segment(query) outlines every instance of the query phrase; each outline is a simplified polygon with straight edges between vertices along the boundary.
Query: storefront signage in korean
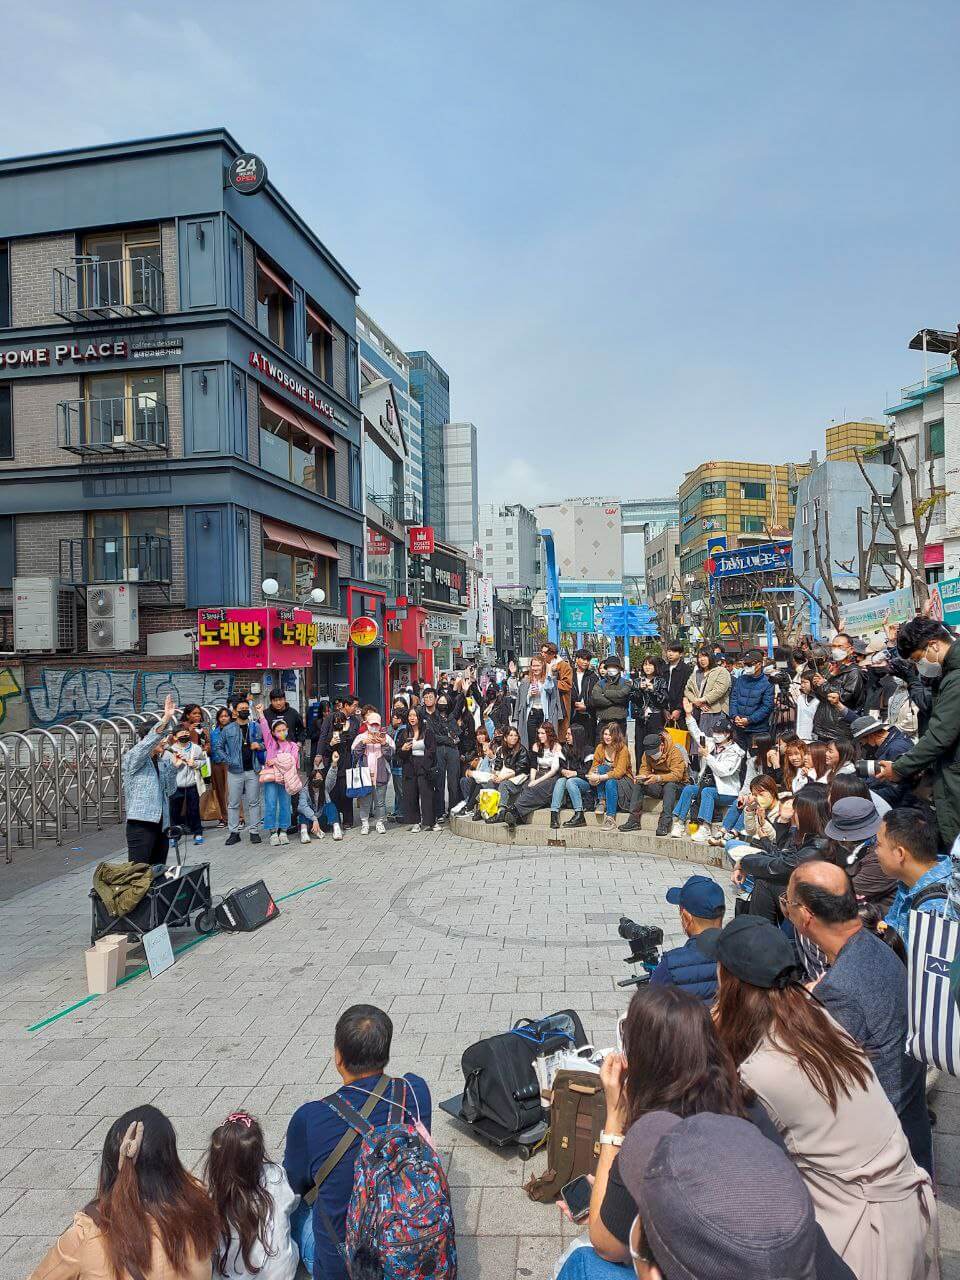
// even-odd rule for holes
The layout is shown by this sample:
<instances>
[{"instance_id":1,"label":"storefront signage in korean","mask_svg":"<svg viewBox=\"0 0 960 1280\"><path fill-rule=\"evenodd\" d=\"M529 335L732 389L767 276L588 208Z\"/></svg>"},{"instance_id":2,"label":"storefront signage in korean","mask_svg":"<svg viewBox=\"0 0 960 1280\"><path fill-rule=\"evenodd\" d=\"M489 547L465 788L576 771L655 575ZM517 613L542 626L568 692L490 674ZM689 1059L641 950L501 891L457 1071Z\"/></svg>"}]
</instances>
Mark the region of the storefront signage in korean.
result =
<instances>
[{"instance_id":1,"label":"storefront signage in korean","mask_svg":"<svg viewBox=\"0 0 960 1280\"><path fill-rule=\"evenodd\" d=\"M368 554L375 556L383 556L390 555L392 548L392 542L390 538L384 534L372 529L368 528Z\"/></svg>"},{"instance_id":2,"label":"storefront signage in korean","mask_svg":"<svg viewBox=\"0 0 960 1280\"><path fill-rule=\"evenodd\" d=\"M333 651L345 649L349 639L349 620L344 617L322 617L318 615L313 615L313 621L317 629L317 639L314 645L314 650Z\"/></svg>"},{"instance_id":3,"label":"storefront signage in korean","mask_svg":"<svg viewBox=\"0 0 960 1280\"><path fill-rule=\"evenodd\" d=\"M479 618L480 644L494 645L494 592L492 577L480 576L477 582L477 590Z\"/></svg>"},{"instance_id":4,"label":"storefront signage in korean","mask_svg":"<svg viewBox=\"0 0 960 1280\"><path fill-rule=\"evenodd\" d=\"M420 555L431 555L435 548L435 532L433 527L411 527L408 532L408 549L411 554Z\"/></svg>"},{"instance_id":5,"label":"storefront signage in korean","mask_svg":"<svg viewBox=\"0 0 960 1280\"><path fill-rule=\"evenodd\" d=\"M426 631L430 633L445 635L460 634L460 625L458 616L441 614L429 613L427 617Z\"/></svg>"},{"instance_id":6,"label":"storefront signage in korean","mask_svg":"<svg viewBox=\"0 0 960 1280\"><path fill-rule=\"evenodd\" d=\"M308 611L294 608L222 608L198 610L197 652L198 670L244 670L274 668L286 669L307 667L312 664L312 650L318 639L317 624Z\"/></svg>"},{"instance_id":7,"label":"storefront signage in korean","mask_svg":"<svg viewBox=\"0 0 960 1280\"><path fill-rule=\"evenodd\" d=\"M183 338L148 337L135 341L108 339L63 343L52 346L14 348L0 352L0 367L14 369L48 368L68 364L85 364L103 361L152 358L181 353L183 348Z\"/></svg>"},{"instance_id":8,"label":"storefront signage in korean","mask_svg":"<svg viewBox=\"0 0 960 1280\"><path fill-rule=\"evenodd\" d=\"M350 625L349 638L355 646L365 648L374 644L378 639L380 632L379 626L376 620L367 615L356 617Z\"/></svg>"},{"instance_id":9,"label":"storefront signage in korean","mask_svg":"<svg viewBox=\"0 0 960 1280\"><path fill-rule=\"evenodd\" d=\"M842 606L840 612L843 631L853 635L863 636L880 633L888 623L900 624L912 618L915 612L912 587L905 587Z\"/></svg>"},{"instance_id":10,"label":"storefront signage in korean","mask_svg":"<svg viewBox=\"0 0 960 1280\"><path fill-rule=\"evenodd\" d=\"M463 607L467 605L467 575L466 560L436 549L423 563L423 598L446 605L450 604Z\"/></svg>"},{"instance_id":11,"label":"storefront signage in korean","mask_svg":"<svg viewBox=\"0 0 960 1280\"><path fill-rule=\"evenodd\" d=\"M315 411L333 420L335 416L333 407L321 399L313 388L293 376L261 352L251 351L249 355L249 364L309 405Z\"/></svg>"},{"instance_id":12,"label":"storefront signage in korean","mask_svg":"<svg viewBox=\"0 0 960 1280\"><path fill-rule=\"evenodd\" d=\"M931 615L951 627L960 626L960 578L943 579L938 583L930 588L931 604Z\"/></svg>"},{"instance_id":13,"label":"storefront signage in korean","mask_svg":"<svg viewBox=\"0 0 960 1280\"><path fill-rule=\"evenodd\" d=\"M790 570L792 566L792 543L786 541L712 552L714 566L712 570L713 576L722 577L761 572L773 572Z\"/></svg>"}]
</instances>

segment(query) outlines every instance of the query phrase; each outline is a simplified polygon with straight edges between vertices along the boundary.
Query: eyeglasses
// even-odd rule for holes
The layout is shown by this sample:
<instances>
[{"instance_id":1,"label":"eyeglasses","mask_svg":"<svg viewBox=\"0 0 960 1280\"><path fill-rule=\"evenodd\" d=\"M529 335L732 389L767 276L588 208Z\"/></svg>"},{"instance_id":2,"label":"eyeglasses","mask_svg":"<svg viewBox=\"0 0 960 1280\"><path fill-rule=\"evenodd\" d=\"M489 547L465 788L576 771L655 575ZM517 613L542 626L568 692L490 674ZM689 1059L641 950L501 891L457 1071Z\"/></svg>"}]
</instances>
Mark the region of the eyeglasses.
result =
<instances>
[{"instance_id":1,"label":"eyeglasses","mask_svg":"<svg viewBox=\"0 0 960 1280\"><path fill-rule=\"evenodd\" d=\"M781 894L778 898L778 902L785 914L791 909L795 909L803 905L796 901L788 899L787 894Z\"/></svg>"}]
</instances>

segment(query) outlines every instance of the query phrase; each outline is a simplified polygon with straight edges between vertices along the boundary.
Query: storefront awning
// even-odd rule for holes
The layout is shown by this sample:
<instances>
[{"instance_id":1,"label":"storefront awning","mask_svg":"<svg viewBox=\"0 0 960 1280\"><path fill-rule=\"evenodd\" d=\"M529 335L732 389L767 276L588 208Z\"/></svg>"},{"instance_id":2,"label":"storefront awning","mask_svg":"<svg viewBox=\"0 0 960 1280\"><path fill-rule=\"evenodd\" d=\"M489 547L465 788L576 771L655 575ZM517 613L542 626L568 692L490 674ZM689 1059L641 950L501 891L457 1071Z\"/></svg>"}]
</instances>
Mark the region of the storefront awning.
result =
<instances>
[{"instance_id":1,"label":"storefront awning","mask_svg":"<svg viewBox=\"0 0 960 1280\"><path fill-rule=\"evenodd\" d=\"M330 325L324 317L308 302L306 302L306 311L309 318L321 329L326 332L329 336L333 337L333 331Z\"/></svg>"},{"instance_id":2,"label":"storefront awning","mask_svg":"<svg viewBox=\"0 0 960 1280\"><path fill-rule=\"evenodd\" d=\"M270 541L284 547L294 554L316 555L331 559L339 560L339 552L335 543L321 536L308 531L298 529L264 515L262 519L263 534Z\"/></svg>"},{"instance_id":3,"label":"storefront awning","mask_svg":"<svg viewBox=\"0 0 960 1280\"><path fill-rule=\"evenodd\" d=\"M316 443L335 452L335 443L333 438L326 430L273 393L261 387L259 391L261 401L266 408L294 428L306 435Z\"/></svg>"},{"instance_id":4,"label":"storefront awning","mask_svg":"<svg viewBox=\"0 0 960 1280\"><path fill-rule=\"evenodd\" d=\"M416 656L410 654L402 651L395 652L391 651L389 660L391 665L395 663L414 666L418 663Z\"/></svg>"},{"instance_id":5,"label":"storefront awning","mask_svg":"<svg viewBox=\"0 0 960 1280\"><path fill-rule=\"evenodd\" d=\"M293 299L293 293L287 281L259 255L257 255L256 262L258 270L275 284L288 298Z\"/></svg>"}]
</instances>

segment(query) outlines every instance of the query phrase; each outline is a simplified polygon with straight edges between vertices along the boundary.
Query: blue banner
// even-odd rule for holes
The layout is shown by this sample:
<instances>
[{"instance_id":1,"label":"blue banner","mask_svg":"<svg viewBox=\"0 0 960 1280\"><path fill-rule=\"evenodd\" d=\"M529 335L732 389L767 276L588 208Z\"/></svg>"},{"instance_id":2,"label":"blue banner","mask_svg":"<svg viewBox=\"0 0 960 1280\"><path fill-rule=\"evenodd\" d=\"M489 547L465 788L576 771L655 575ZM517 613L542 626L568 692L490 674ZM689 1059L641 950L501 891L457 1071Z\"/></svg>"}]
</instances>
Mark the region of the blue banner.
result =
<instances>
[{"instance_id":1,"label":"blue banner","mask_svg":"<svg viewBox=\"0 0 960 1280\"><path fill-rule=\"evenodd\" d=\"M762 572L790 571L792 567L792 543L788 541L766 543L729 550L718 550L712 555L713 568L707 567L713 577L725 577Z\"/></svg>"}]
</instances>

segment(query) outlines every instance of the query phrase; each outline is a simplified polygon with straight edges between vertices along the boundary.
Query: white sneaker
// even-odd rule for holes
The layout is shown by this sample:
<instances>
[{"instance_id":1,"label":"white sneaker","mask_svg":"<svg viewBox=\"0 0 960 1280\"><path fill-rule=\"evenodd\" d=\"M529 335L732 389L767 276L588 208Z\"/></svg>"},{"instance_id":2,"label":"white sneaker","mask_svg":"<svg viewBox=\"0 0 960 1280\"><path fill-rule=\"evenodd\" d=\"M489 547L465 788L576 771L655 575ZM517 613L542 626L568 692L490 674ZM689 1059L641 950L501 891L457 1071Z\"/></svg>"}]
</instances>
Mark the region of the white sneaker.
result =
<instances>
[{"instance_id":1,"label":"white sneaker","mask_svg":"<svg viewBox=\"0 0 960 1280\"><path fill-rule=\"evenodd\" d=\"M279 835L279 842L281 845L285 845L289 844L289 840L288 835L286 831L282 831L278 833Z\"/></svg>"},{"instance_id":2,"label":"white sneaker","mask_svg":"<svg viewBox=\"0 0 960 1280\"><path fill-rule=\"evenodd\" d=\"M382 820L378 820L375 827L376 833L381 834L386 834L386 825Z\"/></svg>"},{"instance_id":3,"label":"white sneaker","mask_svg":"<svg viewBox=\"0 0 960 1280\"><path fill-rule=\"evenodd\" d=\"M420 824L415 824L410 827L410 833L419 833L423 830Z\"/></svg>"},{"instance_id":4,"label":"white sneaker","mask_svg":"<svg viewBox=\"0 0 960 1280\"><path fill-rule=\"evenodd\" d=\"M674 819L670 833L670 837L676 839L682 838L684 834L684 824L678 819Z\"/></svg>"},{"instance_id":5,"label":"white sneaker","mask_svg":"<svg viewBox=\"0 0 960 1280\"><path fill-rule=\"evenodd\" d=\"M466 800L463 800L450 809L450 815L453 816L459 814L465 810L467 804Z\"/></svg>"},{"instance_id":6,"label":"white sneaker","mask_svg":"<svg viewBox=\"0 0 960 1280\"><path fill-rule=\"evenodd\" d=\"M433 824L432 830L435 832L443 831L443 825L441 821L438 821Z\"/></svg>"},{"instance_id":7,"label":"white sneaker","mask_svg":"<svg viewBox=\"0 0 960 1280\"><path fill-rule=\"evenodd\" d=\"M313 833L313 839L317 841L321 841L325 838L325 834L322 829L321 829Z\"/></svg>"},{"instance_id":8,"label":"white sneaker","mask_svg":"<svg viewBox=\"0 0 960 1280\"><path fill-rule=\"evenodd\" d=\"M280 845L280 837L278 832L275 831L271 834L269 843L272 845Z\"/></svg>"},{"instance_id":9,"label":"white sneaker","mask_svg":"<svg viewBox=\"0 0 960 1280\"><path fill-rule=\"evenodd\" d=\"M361 835L365 835L369 834L369 821L364 819L361 822L361 827L360 831Z\"/></svg>"},{"instance_id":10,"label":"white sneaker","mask_svg":"<svg viewBox=\"0 0 960 1280\"><path fill-rule=\"evenodd\" d=\"M343 840L343 834L341 826L339 823L334 823L333 828L333 840Z\"/></svg>"},{"instance_id":11,"label":"white sneaker","mask_svg":"<svg viewBox=\"0 0 960 1280\"><path fill-rule=\"evenodd\" d=\"M303 844L310 844L310 834L308 828L305 826L300 826L300 842Z\"/></svg>"},{"instance_id":12,"label":"white sneaker","mask_svg":"<svg viewBox=\"0 0 960 1280\"><path fill-rule=\"evenodd\" d=\"M692 839L693 843L706 844L710 840L711 832L709 824L702 823L698 828Z\"/></svg>"}]
</instances>

